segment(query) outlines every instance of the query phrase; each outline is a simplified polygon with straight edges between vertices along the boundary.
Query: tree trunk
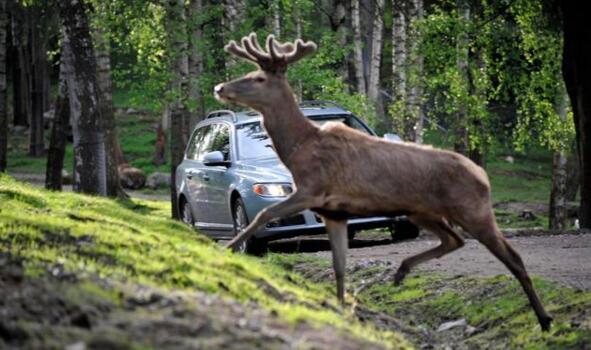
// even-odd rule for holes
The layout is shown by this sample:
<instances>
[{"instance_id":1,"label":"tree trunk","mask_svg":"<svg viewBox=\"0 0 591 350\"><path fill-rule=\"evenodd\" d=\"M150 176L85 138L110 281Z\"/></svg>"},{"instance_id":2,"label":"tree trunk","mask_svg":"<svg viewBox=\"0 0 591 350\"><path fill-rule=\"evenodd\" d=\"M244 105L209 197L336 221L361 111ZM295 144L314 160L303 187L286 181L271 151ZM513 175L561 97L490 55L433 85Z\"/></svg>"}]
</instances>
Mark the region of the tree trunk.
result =
<instances>
[{"instance_id":1,"label":"tree trunk","mask_svg":"<svg viewBox=\"0 0 591 350\"><path fill-rule=\"evenodd\" d=\"M353 50L354 62L354 67L356 84L357 92L361 94L365 94L367 93L365 76L362 44L363 42L361 32L360 7L360 0L352 0L351 4L352 8L352 16L351 23L353 32L354 44Z\"/></svg>"},{"instance_id":2,"label":"tree trunk","mask_svg":"<svg viewBox=\"0 0 591 350\"><path fill-rule=\"evenodd\" d=\"M271 7L272 5L272 32L275 36L276 39L279 39L281 35L281 23L280 4L280 0L271 0L272 2Z\"/></svg>"},{"instance_id":3,"label":"tree trunk","mask_svg":"<svg viewBox=\"0 0 591 350\"><path fill-rule=\"evenodd\" d=\"M340 47L347 47L347 35L345 23L346 17L346 9L345 4L343 0L331 0L331 8L329 16L330 25L332 30L336 35L337 40ZM348 70L346 56L341 59L342 60L336 64L338 64L337 69L338 75L344 79L342 80L347 80Z\"/></svg>"},{"instance_id":4,"label":"tree trunk","mask_svg":"<svg viewBox=\"0 0 591 350\"><path fill-rule=\"evenodd\" d=\"M74 141L74 150L75 164L73 176L73 187L74 191L91 194L106 195L106 162L105 141L101 113L99 104L98 87L96 79L96 62L89 27L86 4L80 0L58 1L60 14L71 53L70 57L65 57L65 64L72 65L72 74L68 76L67 82Z\"/></svg>"},{"instance_id":5,"label":"tree trunk","mask_svg":"<svg viewBox=\"0 0 591 350\"><path fill-rule=\"evenodd\" d=\"M7 40L6 42L7 34L8 17L7 14L7 0L0 0L0 173L5 171L7 167L7 153L8 131L7 100L7 83L6 74Z\"/></svg>"},{"instance_id":6,"label":"tree trunk","mask_svg":"<svg viewBox=\"0 0 591 350\"><path fill-rule=\"evenodd\" d=\"M419 50L419 46L420 34L417 27L417 22L421 20L424 15L423 4L423 0L413 0L412 5L413 9L412 37L410 48L412 59L410 63L413 72L408 100L411 124L412 129L409 133L415 143L423 143L423 111L422 107L423 91L422 81L423 69L423 57Z\"/></svg>"},{"instance_id":7,"label":"tree trunk","mask_svg":"<svg viewBox=\"0 0 591 350\"><path fill-rule=\"evenodd\" d=\"M107 196L112 197L127 197L120 183L119 177L118 166L125 162L119 141L114 113L112 97L112 81L111 72L110 45L98 28L94 33L96 64L97 64L96 75L99 97L98 103L104 127L106 156Z\"/></svg>"},{"instance_id":8,"label":"tree trunk","mask_svg":"<svg viewBox=\"0 0 591 350\"><path fill-rule=\"evenodd\" d=\"M575 125L580 168L580 192L581 196L579 212L579 222L581 228L591 228L591 70L589 66L591 59L591 26L587 23L591 14L587 7L583 8L575 2L563 0L559 2L562 11L564 40L562 70L568 93L571 101Z\"/></svg>"},{"instance_id":9,"label":"tree trunk","mask_svg":"<svg viewBox=\"0 0 591 350\"><path fill-rule=\"evenodd\" d=\"M392 102L395 107L393 111L399 115L392 115L393 130L399 133L402 138L406 140L411 140L411 136L406 133L406 126L407 112L405 107L407 99L407 72L408 68L407 59L407 35L406 0L393 1L392 50Z\"/></svg>"},{"instance_id":10,"label":"tree trunk","mask_svg":"<svg viewBox=\"0 0 591 350\"><path fill-rule=\"evenodd\" d=\"M190 29L191 34L190 43L189 70L189 83L190 87L189 92L189 98L196 103L196 110L190 115L190 123L194 126L205 117L205 108L204 101L201 94L200 83L200 78L203 71L203 55L201 51L200 44L203 39L203 35L201 25L198 21L198 17L201 13L203 9L203 5L202 0L191 0L189 7Z\"/></svg>"},{"instance_id":11,"label":"tree trunk","mask_svg":"<svg viewBox=\"0 0 591 350\"><path fill-rule=\"evenodd\" d=\"M549 207L549 229L564 230L568 224L567 220L568 214L566 203L567 179L567 156L565 150L557 150L553 156L552 184ZM567 120L567 108L568 98L565 91L556 109L560 119L564 124Z\"/></svg>"},{"instance_id":12,"label":"tree trunk","mask_svg":"<svg viewBox=\"0 0 591 350\"><path fill-rule=\"evenodd\" d=\"M32 109L30 124L29 155L35 157L43 156L45 152L44 139L44 119L43 117L45 104L44 99L45 94L43 90L46 85L44 81L46 77L47 58L46 51L46 43L42 32L47 29L43 25L45 21L38 19L42 18L42 10L39 4L31 6L27 14L33 18L30 19L31 27L31 42L32 64L31 87Z\"/></svg>"},{"instance_id":13,"label":"tree trunk","mask_svg":"<svg viewBox=\"0 0 591 350\"><path fill-rule=\"evenodd\" d=\"M30 27L26 10L19 2L16 3L12 12L12 36L16 59L17 63L14 68L14 78L13 82L14 86L14 125L23 126L28 126L31 118L32 108L30 92L31 62L29 46L29 37Z\"/></svg>"},{"instance_id":14,"label":"tree trunk","mask_svg":"<svg viewBox=\"0 0 591 350\"><path fill-rule=\"evenodd\" d=\"M382 132L391 129L391 123L385 119L381 103L380 92L380 77L381 55L383 40L383 28L384 22L383 18L385 5L385 0L376 0L375 5L372 32L372 41L370 65L368 92L368 98L375 103L377 112L381 119L379 128Z\"/></svg>"},{"instance_id":15,"label":"tree trunk","mask_svg":"<svg viewBox=\"0 0 591 350\"><path fill-rule=\"evenodd\" d=\"M67 139L67 128L70 123L70 113L67 86L67 77L72 74L71 70L72 66L66 63L66 57L71 57L69 42L66 44L67 38L65 34L62 43L58 93L53 122L47 159L45 186L48 189L62 191L62 175Z\"/></svg>"},{"instance_id":16,"label":"tree trunk","mask_svg":"<svg viewBox=\"0 0 591 350\"><path fill-rule=\"evenodd\" d=\"M566 194L565 192L566 201L570 202L574 202L576 200L576 196L578 192L580 183L579 182L580 176L578 155L576 150L570 152L570 155L567 159L567 171Z\"/></svg>"},{"instance_id":17,"label":"tree trunk","mask_svg":"<svg viewBox=\"0 0 591 350\"><path fill-rule=\"evenodd\" d=\"M173 69L174 79L171 85L176 97L169 107L170 113L170 141L171 163L171 191L172 217L178 219L179 215L178 201L176 187L176 169L182 160L185 146L186 140L183 134L183 122L188 116L185 100L188 93L188 65L186 33L186 24L184 4L184 0L178 0L170 3L167 9L167 22L170 46L170 51L173 56Z\"/></svg>"},{"instance_id":18,"label":"tree trunk","mask_svg":"<svg viewBox=\"0 0 591 350\"><path fill-rule=\"evenodd\" d=\"M469 148L468 129L467 125L468 121L467 108L464 104L460 104L454 125L455 140L454 141L454 150L459 153L468 156ZM469 39L466 33L460 33L457 38L456 51L456 63L459 75L465 84L468 84L469 76L468 66L469 52L468 43ZM470 6L463 0L457 0L457 8L462 21L466 22L470 20Z\"/></svg>"}]
</instances>

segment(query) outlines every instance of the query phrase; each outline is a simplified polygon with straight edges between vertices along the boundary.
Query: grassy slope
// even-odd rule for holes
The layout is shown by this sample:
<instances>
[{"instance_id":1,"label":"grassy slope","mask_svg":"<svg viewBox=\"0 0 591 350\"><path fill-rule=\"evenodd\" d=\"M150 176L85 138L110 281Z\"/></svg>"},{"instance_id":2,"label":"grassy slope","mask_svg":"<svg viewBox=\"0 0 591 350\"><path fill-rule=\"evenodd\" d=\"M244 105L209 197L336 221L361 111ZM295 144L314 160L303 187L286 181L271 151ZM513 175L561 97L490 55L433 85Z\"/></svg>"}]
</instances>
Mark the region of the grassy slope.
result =
<instances>
[{"instance_id":1,"label":"grassy slope","mask_svg":"<svg viewBox=\"0 0 591 350\"><path fill-rule=\"evenodd\" d=\"M68 193L57 193L36 189L0 174L0 250L25 260L25 274L30 277L41 276L48 266L58 265L81 276L99 276L118 281L138 283L156 288L198 290L243 302L254 302L279 315L286 322L293 324L305 321L313 325L330 324L349 334L374 341L387 347L403 348L405 343L396 333L378 331L353 320L353 316L340 313L332 292L316 285L270 262L264 263L255 258L232 254L178 222L168 219L168 204L135 200L117 201Z\"/></svg>"},{"instance_id":2,"label":"grassy slope","mask_svg":"<svg viewBox=\"0 0 591 350\"><path fill-rule=\"evenodd\" d=\"M534 283L548 311L555 318L551 332L542 332L521 288L514 279L504 276L489 278L480 278L412 273L399 288L388 282L381 281L362 291L358 297L361 304L372 310L388 315L405 322L410 339L417 344L425 343L443 347L448 345L456 349L591 349L591 293L562 287L535 277ZM325 274L330 268L326 260L305 258L295 255L277 255L274 260L307 276L317 276ZM353 269L349 275L351 285L358 285L361 280L368 281L385 270L384 265ZM475 328L472 335L466 336L464 326L441 332L435 331L442 323L465 318L468 325Z\"/></svg>"}]
</instances>

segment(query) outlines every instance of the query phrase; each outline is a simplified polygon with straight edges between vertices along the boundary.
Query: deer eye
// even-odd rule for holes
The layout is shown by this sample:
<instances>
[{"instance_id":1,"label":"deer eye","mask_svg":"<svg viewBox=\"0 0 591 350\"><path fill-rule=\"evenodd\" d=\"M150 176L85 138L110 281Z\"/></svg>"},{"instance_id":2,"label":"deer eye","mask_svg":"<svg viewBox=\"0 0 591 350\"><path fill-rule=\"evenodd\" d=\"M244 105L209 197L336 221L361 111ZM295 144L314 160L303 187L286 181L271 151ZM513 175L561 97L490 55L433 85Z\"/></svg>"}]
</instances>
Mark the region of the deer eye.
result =
<instances>
[{"instance_id":1,"label":"deer eye","mask_svg":"<svg viewBox=\"0 0 591 350\"><path fill-rule=\"evenodd\" d=\"M261 83L265 82L265 78L263 77L255 77L254 80L256 82Z\"/></svg>"}]
</instances>

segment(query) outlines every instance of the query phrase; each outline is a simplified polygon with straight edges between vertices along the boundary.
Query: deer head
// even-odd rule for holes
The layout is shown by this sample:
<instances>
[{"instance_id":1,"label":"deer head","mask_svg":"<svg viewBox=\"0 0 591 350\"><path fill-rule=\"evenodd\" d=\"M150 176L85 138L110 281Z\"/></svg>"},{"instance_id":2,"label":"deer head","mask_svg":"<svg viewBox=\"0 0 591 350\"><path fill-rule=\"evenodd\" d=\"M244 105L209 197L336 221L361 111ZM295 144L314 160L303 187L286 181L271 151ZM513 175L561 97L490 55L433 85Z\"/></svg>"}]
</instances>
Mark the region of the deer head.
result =
<instances>
[{"instance_id":1,"label":"deer head","mask_svg":"<svg viewBox=\"0 0 591 350\"><path fill-rule=\"evenodd\" d=\"M316 44L312 42L304 42L299 39L294 42L278 43L272 34L268 36L266 42L266 51L261 48L255 33L251 33L249 36L243 37L240 45L233 40L225 47L225 51L238 57L257 65L259 69L235 80L217 85L214 90L216 97L221 100L248 106L257 110L261 111L271 103L279 103L286 98L293 98L291 91L285 77L288 65L295 62L316 51Z\"/></svg>"}]
</instances>

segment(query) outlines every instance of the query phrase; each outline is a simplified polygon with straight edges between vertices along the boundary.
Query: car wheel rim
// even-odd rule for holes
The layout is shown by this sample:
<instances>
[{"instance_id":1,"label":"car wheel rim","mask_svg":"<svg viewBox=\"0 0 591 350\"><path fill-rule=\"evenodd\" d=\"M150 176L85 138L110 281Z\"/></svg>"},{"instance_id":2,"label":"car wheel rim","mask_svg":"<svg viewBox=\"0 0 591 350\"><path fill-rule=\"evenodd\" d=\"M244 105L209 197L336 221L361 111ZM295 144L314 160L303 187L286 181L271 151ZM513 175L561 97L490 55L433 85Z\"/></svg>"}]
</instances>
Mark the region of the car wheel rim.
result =
<instances>
[{"instance_id":1,"label":"car wheel rim","mask_svg":"<svg viewBox=\"0 0 591 350\"><path fill-rule=\"evenodd\" d=\"M191 213L190 208L186 203L183 207L183 210L182 221L186 224L190 226L192 226L192 217Z\"/></svg>"},{"instance_id":2,"label":"car wheel rim","mask_svg":"<svg viewBox=\"0 0 591 350\"><path fill-rule=\"evenodd\" d=\"M234 218L235 222L236 232L237 235L243 231L246 227L247 226L246 221L246 217L243 206L241 205L237 205L235 210L235 214ZM248 242L244 241L237 247L237 251L242 252L246 252L247 248L247 243Z\"/></svg>"}]
</instances>

